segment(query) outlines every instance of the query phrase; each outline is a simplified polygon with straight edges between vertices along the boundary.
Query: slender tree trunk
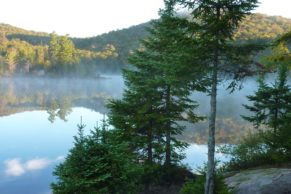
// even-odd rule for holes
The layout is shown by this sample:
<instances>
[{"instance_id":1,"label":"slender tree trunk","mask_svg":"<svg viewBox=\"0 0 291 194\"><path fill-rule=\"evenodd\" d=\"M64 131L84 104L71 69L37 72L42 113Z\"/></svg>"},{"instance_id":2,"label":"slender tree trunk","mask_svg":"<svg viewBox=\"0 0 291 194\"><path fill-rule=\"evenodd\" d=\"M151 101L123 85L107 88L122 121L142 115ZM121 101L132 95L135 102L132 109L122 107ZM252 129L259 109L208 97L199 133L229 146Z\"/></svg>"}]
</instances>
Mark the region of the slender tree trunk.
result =
<instances>
[{"instance_id":1,"label":"slender tree trunk","mask_svg":"<svg viewBox=\"0 0 291 194\"><path fill-rule=\"evenodd\" d=\"M167 121L166 130L166 152L165 165L168 166L171 164L171 131L170 129L171 125L169 121ZM166 93L166 112L168 115L169 111L170 101L171 90L170 86L167 86Z\"/></svg>"},{"instance_id":2,"label":"slender tree trunk","mask_svg":"<svg viewBox=\"0 0 291 194\"><path fill-rule=\"evenodd\" d=\"M214 184L215 164L214 156L215 154L215 130L216 116L216 112L217 84L217 77L218 71L217 73L218 60L215 61L212 79L211 98L210 103L211 107L210 109L209 126L208 145L208 158L207 169L205 187L205 194L213 194L214 192Z\"/></svg>"},{"instance_id":3,"label":"slender tree trunk","mask_svg":"<svg viewBox=\"0 0 291 194\"><path fill-rule=\"evenodd\" d=\"M213 65L211 94L209 95L211 96L210 103L210 110L209 125L208 146L208 156L207 169L205 187L205 194L214 194L214 190L215 182L214 184L215 176L215 139L216 119L217 97L218 74L219 56L219 31L217 31L216 34L216 47L214 51ZM216 22L219 22L221 18L220 7L220 0L217 1L216 12Z\"/></svg>"}]
</instances>

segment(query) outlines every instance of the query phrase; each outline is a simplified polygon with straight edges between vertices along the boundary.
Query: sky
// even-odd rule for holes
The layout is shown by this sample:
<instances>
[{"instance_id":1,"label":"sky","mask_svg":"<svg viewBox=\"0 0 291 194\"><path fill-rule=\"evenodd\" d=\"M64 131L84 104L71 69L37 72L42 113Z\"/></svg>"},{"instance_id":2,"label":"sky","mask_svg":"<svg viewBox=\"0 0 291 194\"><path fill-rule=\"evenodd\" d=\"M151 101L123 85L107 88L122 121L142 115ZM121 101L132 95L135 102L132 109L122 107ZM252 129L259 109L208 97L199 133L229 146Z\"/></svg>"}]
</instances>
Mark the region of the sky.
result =
<instances>
[{"instance_id":1,"label":"sky","mask_svg":"<svg viewBox=\"0 0 291 194\"><path fill-rule=\"evenodd\" d=\"M54 31L58 34L63 35L68 34L73 37L89 37L94 36L114 30L121 29L149 21L149 20L158 18L158 10L163 7L163 0L2 0L1 4L0 19L0 23L4 23L30 30L52 33ZM264 13L270 15L280 15L291 19L291 13L290 9L291 5L291 0L258 0L262 3L256 12Z\"/></svg>"}]
</instances>

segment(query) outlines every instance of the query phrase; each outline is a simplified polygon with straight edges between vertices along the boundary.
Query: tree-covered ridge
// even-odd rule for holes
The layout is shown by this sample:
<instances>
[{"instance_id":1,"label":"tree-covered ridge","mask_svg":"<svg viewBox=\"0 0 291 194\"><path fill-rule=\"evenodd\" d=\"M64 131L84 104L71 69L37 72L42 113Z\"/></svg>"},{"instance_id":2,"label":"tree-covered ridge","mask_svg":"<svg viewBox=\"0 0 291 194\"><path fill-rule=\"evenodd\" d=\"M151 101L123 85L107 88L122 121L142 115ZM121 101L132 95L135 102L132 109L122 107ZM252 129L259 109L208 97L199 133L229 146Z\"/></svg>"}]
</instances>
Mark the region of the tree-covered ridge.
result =
<instances>
[{"instance_id":1,"label":"tree-covered ridge","mask_svg":"<svg viewBox=\"0 0 291 194\"><path fill-rule=\"evenodd\" d=\"M291 19L286 18L279 16L269 16L264 14L260 14L258 13L256 14L250 15L245 18L238 29L235 35L235 38L238 39L248 40L253 39L273 39L284 33L290 31L291 27Z\"/></svg>"},{"instance_id":2,"label":"tree-covered ridge","mask_svg":"<svg viewBox=\"0 0 291 194\"><path fill-rule=\"evenodd\" d=\"M119 30L114 31L100 35L95 37L83 39L73 39L74 43L75 43L77 48L88 49L98 49L102 48L105 44L111 44L115 46L118 52L118 56L115 62L120 63L117 65L123 64L127 64L127 57L132 51L140 46L140 41L146 38L148 34L146 30L150 25L148 22L125 29ZM270 40L277 37L277 36L287 32L291 29L291 20L283 17L277 16L270 16L262 14L257 13L252 15L247 16L242 22L240 26L234 36L234 38L242 40L251 40L256 39L263 40L267 39Z\"/></svg>"},{"instance_id":3,"label":"tree-covered ridge","mask_svg":"<svg viewBox=\"0 0 291 194\"><path fill-rule=\"evenodd\" d=\"M47 36L48 38L49 34L49 33L42 32L38 32L30 30L28 30L16 27L8 24L0 23L0 33L2 33L6 35L19 34L31 35L38 36Z\"/></svg>"},{"instance_id":4,"label":"tree-covered ridge","mask_svg":"<svg viewBox=\"0 0 291 194\"><path fill-rule=\"evenodd\" d=\"M133 26L129 28L113 31L94 37L88 38L80 38L78 39L74 38L73 41L75 44L77 48L83 49L94 50L98 50L102 49L105 45L109 44L114 45L117 50L118 54L117 60L116 62L123 64L128 64L127 60L128 56L132 51L140 46L140 41L144 39L145 39L148 34L148 33L145 29L150 26L149 21L148 23L138 24L140 25Z\"/></svg>"},{"instance_id":5,"label":"tree-covered ridge","mask_svg":"<svg viewBox=\"0 0 291 194\"><path fill-rule=\"evenodd\" d=\"M73 38L69 37L81 54L81 56L93 57L93 60L87 60L86 62L102 70L106 69L110 71L114 71L119 70L124 67L124 65L128 64L127 58L133 50L140 47L140 41L146 38L148 34L146 30L151 24L148 22L139 25L133 26L129 28L118 30L103 34L95 37L85 38ZM235 39L244 40L271 40L275 38L279 35L285 33L291 29L291 19L284 18L279 16L270 16L262 14L254 14L246 17L241 24L234 36ZM11 41L16 39L28 42L30 44L36 46L46 46L49 44L50 38L49 34L30 31L4 24L0 24L0 39L6 38ZM94 53L104 49L105 48L109 48L108 45L114 48L114 58L106 58L103 56L94 59Z\"/></svg>"}]
</instances>

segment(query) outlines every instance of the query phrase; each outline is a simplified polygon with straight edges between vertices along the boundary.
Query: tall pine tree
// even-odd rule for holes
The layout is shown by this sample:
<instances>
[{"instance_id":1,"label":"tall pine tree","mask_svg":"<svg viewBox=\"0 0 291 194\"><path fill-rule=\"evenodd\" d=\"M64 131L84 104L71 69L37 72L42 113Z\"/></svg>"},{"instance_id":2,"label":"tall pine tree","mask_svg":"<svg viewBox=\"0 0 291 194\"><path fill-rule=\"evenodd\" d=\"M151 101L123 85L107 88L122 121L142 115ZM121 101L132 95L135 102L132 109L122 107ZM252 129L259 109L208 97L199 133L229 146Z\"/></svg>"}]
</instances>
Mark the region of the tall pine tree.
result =
<instances>
[{"instance_id":1,"label":"tall pine tree","mask_svg":"<svg viewBox=\"0 0 291 194\"><path fill-rule=\"evenodd\" d=\"M190 99L189 95L193 87L200 87L193 82L189 82L186 76L184 76L186 60L190 60L189 55L192 42L191 38L185 36L185 29L182 27L189 21L173 17L170 9L167 9L161 13L161 19L153 22L152 26L149 30L150 36L142 42L142 47L129 57L129 62L134 66L129 70L125 70L124 73L125 82L127 87L122 100L112 101L109 106L111 110L111 123L119 130L123 138L131 142L134 151L139 153L141 159L150 164L155 162L169 166L181 160L180 155L176 152L178 148L183 148L185 144L176 139L175 135L180 134L183 128L178 122L185 120L192 122L197 122L200 118L192 112L198 105Z\"/></svg>"},{"instance_id":2,"label":"tall pine tree","mask_svg":"<svg viewBox=\"0 0 291 194\"><path fill-rule=\"evenodd\" d=\"M197 53L192 53L206 63L203 64L204 68L210 70L206 77L211 82L211 87L209 88L210 102L209 129L208 142L208 156L207 173L205 187L205 194L214 194L214 171L215 167L214 158L215 149L216 109L217 104L216 100L217 96L217 87L220 81L219 76L226 74L228 78L234 75L233 78L238 79L250 73L248 68L250 63L248 55L250 51L251 46L241 46L234 44L233 39L234 32L241 20L255 8L258 0L206 0L175 0L175 1L189 10L190 14L190 22L189 29L192 30L192 36L196 39ZM234 86L235 84L230 85Z\"/></svg>"}]
</instances>

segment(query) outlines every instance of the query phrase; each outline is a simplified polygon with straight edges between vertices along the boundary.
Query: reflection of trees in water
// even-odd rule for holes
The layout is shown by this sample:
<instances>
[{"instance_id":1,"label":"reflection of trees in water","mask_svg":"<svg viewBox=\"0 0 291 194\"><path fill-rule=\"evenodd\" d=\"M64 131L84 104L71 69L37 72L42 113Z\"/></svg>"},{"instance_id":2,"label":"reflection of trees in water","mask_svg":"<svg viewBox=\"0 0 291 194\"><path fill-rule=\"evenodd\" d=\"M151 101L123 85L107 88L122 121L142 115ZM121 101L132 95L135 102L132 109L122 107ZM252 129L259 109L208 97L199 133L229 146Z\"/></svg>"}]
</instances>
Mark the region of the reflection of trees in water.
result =
<instances>
[{"instance_id":1,"label":"reflection of trees in water","mask_svg":"<svg viewBox=\"0 0 291 194\"><path fill-rule=\"evenodd\" d=\"M43 110L47 111L49 120L53 122L58 118L65 120L72 110L72 107L84 107L102 113L108 113L105 105L107 101L112 96L115 98L122 95L123 81L121 76L113 78L103 79L66 79L38 78L0 78L0 115L10 115L14 113L33 110ZM252 129L251 125L240 118L240 114L248 115L240 104L247 104L246 94L251 94L256 87L256 80L251 80L246 84L244 89L233 94L225 93L221 93L218 100L222 106L218 108L219 117L217 120L217 143L223 143L228 142L233 143L237 142ZM186 130L183 136L180 138L190 143L205 143L207 135L207 120L194 125L186 124ZM201 115L207 115L209 107L207 96L200 94L196 94L192 97L200 103L199 111Z\"/></svg>"},{"instance_id":2,"label":"reflection of trees in water","mask_svg":"<svg viewBox=\"0 0 291 194\"><path fill-rule=\"evenodd\" d=\"M105 104L111 95L110 91L114 92L114 89L110 90L101 86L98 80L64 79L54 79L46 78L42 79L32 78L1 78L0 83L0 115L8 115L20 112L35 110L46 110L49 115L49 121L54 122L56 118L66 121L67 116L72 112L72 107L76 107L79 106L94 110L102 113L106 113Z\"/></svg>"},{"instance_id":3,"label":"reflection of trees in water","mask_svg":"<svg viewBox=\"0 0 291 194\"><path fill-rule=\"evenodd\" d=\"M232 115L222 115L217 118L216 142L216 143L220 144L227 143L237 143L241 141L245 136L251 132L255 132L254 131L253 125L248 122L247 122L240 118L232 117ZM186 127L186 129L181 137L179 135L179 139L183 140L189 143L205 144L207 142L208 134L208 123L206 119L205 121L194 124L185 123Z\"/></svg>"},{"instance_id":4,"label":"reflection of trees in water","mask_svg":"<svg viewBox=\"0 0 291 194\"><path fill-rule=\"evenodd\" d=\"M63 97L59 100L53 99L47 103L49 103L46 107L47 112L49 115L48 120L53 123L55 121L56 117L58 117L62 120L67 121L66 117L72 112L72 100L67 97Z\"/></svg>"}]
</instances>

